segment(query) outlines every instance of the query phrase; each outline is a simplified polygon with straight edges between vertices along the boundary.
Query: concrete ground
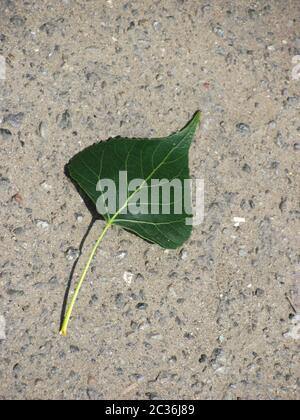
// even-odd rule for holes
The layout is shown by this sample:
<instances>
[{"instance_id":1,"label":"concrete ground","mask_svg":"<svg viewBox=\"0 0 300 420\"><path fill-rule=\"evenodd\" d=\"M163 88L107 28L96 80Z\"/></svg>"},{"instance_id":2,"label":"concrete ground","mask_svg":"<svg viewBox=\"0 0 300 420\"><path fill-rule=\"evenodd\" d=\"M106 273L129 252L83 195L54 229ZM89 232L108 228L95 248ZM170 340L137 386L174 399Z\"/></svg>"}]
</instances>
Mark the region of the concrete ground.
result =
<instances>
[{"instance_id":1,"label":"concrete ground","mask_svg":"<svg viewBox=\"0 0 300 420\"><path fill-rule=\"evenodd\" d=\"M300 251L299 229L300 85L300 3L296 0L217 1L201 0L128 1L114 0L0 0L0 54L6 61L6 80L0 80L0 188L1 196L0 269L0 399L298 399L300 395ZM63 298L78 251L91 219L90 213L64 172L64 166L74 154L97 140L116 135L146 137L167 135L183 126L198 108L203 111L203 123L197 133L191 154L192 176L205 179L205 220L185 246L177 251L165 251L117 228L110 232L98 253L76 307L67 339L58 335ZM87 238L74 274L77 279L104 224L98 220ZM244 222L235 223L233 217L245 218Z\"/></svg>"}]
</instances>

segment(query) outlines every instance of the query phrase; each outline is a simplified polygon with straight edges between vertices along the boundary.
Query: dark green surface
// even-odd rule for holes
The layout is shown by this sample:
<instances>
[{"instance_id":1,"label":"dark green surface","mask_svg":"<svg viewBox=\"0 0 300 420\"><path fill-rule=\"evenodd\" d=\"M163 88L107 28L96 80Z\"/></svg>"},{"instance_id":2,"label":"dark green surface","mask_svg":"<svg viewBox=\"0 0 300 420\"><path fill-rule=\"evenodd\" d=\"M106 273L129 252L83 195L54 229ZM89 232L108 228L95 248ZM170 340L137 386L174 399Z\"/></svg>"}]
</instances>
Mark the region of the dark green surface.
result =
<instances>
[{"instance_id":1,"label":"dark green surface","mask_svg":"<svg viewBox=\"0 0 300 420\"><path fill-rule=\"evenodd\" d=\"M101 193L95 190L99 179L111 179L115 181L118 191L119 171L128 171L128 183L133 179L140 178L145 180L143 187L151 189L151 179L166 179L170 181L174 179L189 179L189 149L200 120L200 113L198 112L184 129L166 138L152 139L131 139L118 137L107 141L92 145L73 157L68 165L69 173L72 179L76 182L92 201L95 205ZM165 248L173 249L182 245L191 235L192 227L186 225L186 219L190 214L174 214L174 202L171 201L170 214L144 215L120 214L120 206L118 202L116 214L108 214L103 215L107 222L124 228L151 242L156 243ZM135 192L131 192L127 195L128 203L136 197Z\"/></svg>"}]
</instances>

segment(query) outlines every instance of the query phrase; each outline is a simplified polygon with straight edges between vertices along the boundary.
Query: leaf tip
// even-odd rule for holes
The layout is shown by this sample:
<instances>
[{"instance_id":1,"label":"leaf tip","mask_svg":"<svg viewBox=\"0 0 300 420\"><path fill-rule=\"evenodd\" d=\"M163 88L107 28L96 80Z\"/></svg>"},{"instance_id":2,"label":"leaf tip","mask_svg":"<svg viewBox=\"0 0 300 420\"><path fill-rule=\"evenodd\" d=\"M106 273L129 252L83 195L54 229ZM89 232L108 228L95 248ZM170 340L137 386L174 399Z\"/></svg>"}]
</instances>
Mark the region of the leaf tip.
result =
<instances>
[{"instance_id":1,"label":"leaf tip","mask_svg":"<svg viewBox=\"0 0 300 420\"><path fill-rule=\"evenodd\" d=\"M198 110L195 114L192 120L192 122L196 124L198 126L200 123L202 114L200 110Z\"/></svg>"}]
</instances>

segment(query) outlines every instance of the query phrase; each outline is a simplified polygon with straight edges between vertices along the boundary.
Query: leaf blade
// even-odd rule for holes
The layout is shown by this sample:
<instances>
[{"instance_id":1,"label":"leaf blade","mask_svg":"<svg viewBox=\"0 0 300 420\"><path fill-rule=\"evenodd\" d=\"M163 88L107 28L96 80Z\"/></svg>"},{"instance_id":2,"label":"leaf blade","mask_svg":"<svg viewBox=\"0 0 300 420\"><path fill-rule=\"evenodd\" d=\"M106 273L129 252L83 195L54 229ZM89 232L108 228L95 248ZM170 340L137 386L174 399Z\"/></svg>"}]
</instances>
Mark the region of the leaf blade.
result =
<instances>
[{"instance_id":1,"label":"leaf blade","mask_svg":"<svg viewBox=\"0 0 300 420\"><path fill-rule=\"evenodd\" d=\"M186 224L186 218L191 216L184 210L182 215L174 214L175 204L170 201L170 214L161 214L157 215L151 214L122 214L123 210L130 204L144 188L149 189L148 196L153 188L152 183L154 179L167 179L171 181L178 179L182 181L190 178L188 153L196 130L201 120L199 111L188 124L181 130L165 138L145 139L114 138L108 141L92 145L76 155L68 164L69 173L72 179L76 182L96 206L100 193L96 189L98 181L104 179L110 179L115 182L117 193L119 190L119 171L127 171L129 182L137 178L144 180L140 187L131 194L127 193L126 203L119 203L117 194L117 211L113 214L103 214L104 218L110 222L134 233L146 240L166 248L175 249L182 245L191 235L192 227ZM151 207L151 198L146 204Z\"/></svg>"}]
</instances>

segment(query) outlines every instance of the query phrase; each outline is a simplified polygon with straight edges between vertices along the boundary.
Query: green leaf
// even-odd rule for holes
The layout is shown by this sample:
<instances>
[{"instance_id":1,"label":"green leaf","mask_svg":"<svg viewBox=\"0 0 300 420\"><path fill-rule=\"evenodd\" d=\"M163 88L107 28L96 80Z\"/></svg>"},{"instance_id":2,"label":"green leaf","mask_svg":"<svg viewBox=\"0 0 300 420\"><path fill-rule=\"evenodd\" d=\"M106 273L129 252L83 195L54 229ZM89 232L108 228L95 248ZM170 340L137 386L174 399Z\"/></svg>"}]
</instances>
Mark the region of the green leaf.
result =
<instances>
[{"instance_id":1,"label":"green leaf","mask_svg":"<svg viewBox=\"0 0 300 420\"><path fill-rule=\"evenodd\" d=\"M108 224L114 224L134 233L146 240L159 245L164 248L174 249L179 247L191 236L192 226L186 224L186 219L192 215L186 212L184 198L190 195L186 185L182 195L182 214L177 214L179 203L170 200L168 209L170 214L162 214L164 205L160 195L158 204L151 201L154 186L153 180L167 180L171 181L178 179L183 182L190 178L189 169L189 149L200 120L199 111L184 129L166 138L148 139L131 139L118 137L90 146L75 156L69 163L68 168L70 176L96 205L101 193L97 189L98 182L105 179L113 180L117 191L115 212L111 213L108 208L103 215ZM128 184L135 179L141 179L145 182L135 191L126 191L126 200L121 202L119 198L119 171L127 171ZM148 209L148 214L124 214L124 205L129 207L134 205L138 199L147 192L147 201L141 204ZM159 214L152 214L151 210L155 205L159 207Z\"/></svg>"},{"instance_id":2,"label":"green leaf","mask_svg":"<svg viewBox=\"0 0 300 420\"><path fill-rule=\"evenodd\" d=\"M94 246L70 301L61 326L60 334L66 337L69 322L80 291L88 272L89 268L98 248L107 232L112 225L117 225L136 234L144 239L157 244L164 248L174 249L180 246L190 237L192 229L191 225L187 223L187 218L191 219L191 215L187 210L185 197L191 209L191 203L190 184L186 185L183 181L189 179L189 149L197 127L200 121L200 115L198 111L191 121L180 131L166 138L152 139L131 139L118 137L105 142L92 145L75 156L68 164L69 174L74 181L92 201L98 209L100 203L102 207L102 214L107 224ZM169 182L181 180L181 193L179 201L175 193L167 195L167 200L163 200L163 194L158 194L154 200L155 186L160 180ZM114 182L115 194L115 207L113 212L109 206L106 199L106 192L102 185L106 179ZM142 181L134 188L126 188L124 195L120 194L123 184L120 178L120 172L127 173L126 185L137 178ZM133 213L133 204L138 211ZM141 207L148 211L141 212ZM179 205L181 212L177 211Z\"/></svg>"}]
</instances>

